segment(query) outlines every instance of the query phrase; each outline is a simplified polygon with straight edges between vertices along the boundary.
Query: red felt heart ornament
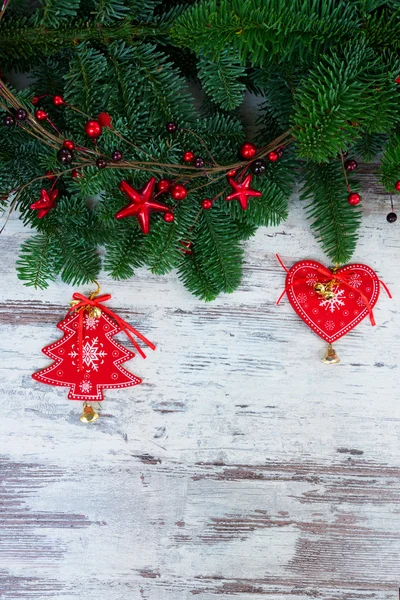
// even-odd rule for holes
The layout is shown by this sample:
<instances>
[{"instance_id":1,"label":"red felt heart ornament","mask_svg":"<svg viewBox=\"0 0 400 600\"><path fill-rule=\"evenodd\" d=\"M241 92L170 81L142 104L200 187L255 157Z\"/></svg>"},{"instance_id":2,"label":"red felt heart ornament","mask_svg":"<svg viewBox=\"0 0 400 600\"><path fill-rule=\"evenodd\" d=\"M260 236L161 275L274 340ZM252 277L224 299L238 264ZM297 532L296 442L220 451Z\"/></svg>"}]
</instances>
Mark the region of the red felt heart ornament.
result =
<instances>
[{"instance_id":1,"label":"red felt heart ornament","mask_svg":"<svg viewBox=\"0 0 400 600\"><path fill-rule=\"evenodd\" d=\"M361 264L353 264L342 267L333 272L318 262L311 260L306 260L295 263L287 273L285 290L292 306L301 319L318 335L330 344L347 334L363 320L369 314L371 323L374 324L372 310L378 300L380 289L380 282L376 273L368 266Z\"/></svg>"}]
</instances>

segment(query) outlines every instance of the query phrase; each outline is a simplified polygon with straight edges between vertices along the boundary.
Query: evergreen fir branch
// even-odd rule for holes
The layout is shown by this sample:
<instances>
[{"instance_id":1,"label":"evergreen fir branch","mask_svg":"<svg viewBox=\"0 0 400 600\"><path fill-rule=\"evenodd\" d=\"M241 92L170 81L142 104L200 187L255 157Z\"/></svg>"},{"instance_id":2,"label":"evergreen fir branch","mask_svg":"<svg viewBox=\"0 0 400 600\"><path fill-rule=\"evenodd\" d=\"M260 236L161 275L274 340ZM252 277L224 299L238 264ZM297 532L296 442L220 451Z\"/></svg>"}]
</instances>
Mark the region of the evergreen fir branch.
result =
<instances>
[{"instance_id":1,"label":"evergreen fir branch","mask_svg":"<svg viewBox=\"0 0 400 600\"><path fill-rule=\"evenodd\" d=\"M53 243L54 259L56 272L60 274L62 281L71 285L79 285L90 282L97 278L101 265L100 258L94 245L84 241L79 235L77 231L73 232L59 229Z\"/></svg>"},{"instance_id":2,"label":"evergreen fir branch","mask_svg":"<svg viewBox=\"0 0 400 600\"><path fill-rule=\"evenodd\" d=\"M320 165L309 163L304 167L304 186L300 198L309 202L306 207L307 216L312 220L312 228L324 251L334 264L344 264L350 260L355 249L358 237L358 231L361 220L361 213L359 209L348 204L347 197L349 192L346 188L341 162L337 161ZM356 192L358 188L356 182L352 179L350 188Z\"/></svg>"},{"instance_id":3,"label":"evergreen fir branch","mask_svg":"<svg viewBox=\"0 0 400 600\"><path fill-rule=\"evenodd\" d=\"M45 233L39 233L29 239L21 245L20 253L20 257L17 261L17 270L18 278L23 281L25 285L43 289L48 287L49 282L55 280L55 276L52 249L52 239L50 235Z\"/></svg>"},{"instance_id":4,"label":"evergreen fir branch","mask_svg":"<svg viewBox=\"0 0 400 600\"><path fill-rule=\"evenodd\" d=\"M76 16L79 9L80 3L81 0L41 0L41 7L34 12L33 24L37 26L38 25L46 27L57 27L65 21L70 19Z\"/></svg>"},{"instance_id":5,"label":"evergreen fir branch","mask_svg":"<svg viewBox=\"0 0 400 600\"><path fill-rule=\"evenodd\" d=\"M253 65L265 66L277 55L282 60L290 59L295 56L303 58L309 55L317 56L327 48L330 42L340 43L355 36L359 27L358 15L354 6L347 2L332 0L293 0L289 9L286 0L268 0L260 4L259 0L248 0L244 2L237 0L211 0L198 3L183 13L174 24L171 31L172 39L179 45L190 48L198 54L219 60L222 52L231 48L237 52L243 65L247 60Z\"/></svg>"},{"instance_id":6,"label":"evergreen fir branch","mask_svg":"<svg viewBox=\"0 0 400 600\"><path fill-rule=\"evenodd\" d=\"M204 267L199 261L195 251L192 251L192 253L184 254L183 259L178 268L178 274L180 279L186 288L194 295L208 302L213 301L219 294L220 290L213 280L212 281Z\"/></svg>"},{"instance_id":7,"label":"evergreen fir branch","mask_svg":"<svg viewBox=\"0 0 400 600\"><path fill-rule=\"evenodd\" d=\"M367 69L371 69L376 63L371 51L363 45L350 43L346 48L342 57L337 55L325 56L303 80L294 97L295 103L292 121L295 136L299 143L299 152L301 156L308 157L318 162L327 161L356 139L361 135L360 124L372 125L374 115L378 112L379 102L378 94L367 96L370 91L370 85L365 76Z\"/></svg>"},{"instance_id":8,"label":"evergreen fir branch","mask_svg":"<svg viewBox=\"0 0 400 600\"><path fill-rule=\"evenodd\" d=\"M161 275L165 274L178 266L182 260L182 251L183 247L180 241L190 239L192 226L200 209L200 203L194 193L187 201L179 203L174 210L175 219L173 223L165 223L162 218L154 219L152 226L151 234L147 236L144 242L144 252L146 256L146 263L150 268L152 273Z\"/></svg>"},{"instance_id":9,"label":"evergreen fir branch","mask_svg":"<svg viewBox=\"0 0 400 600\"><path fill-rule=\"evenodd\" d=\"M105 248L104 270L114 278L118 280L131 278L134 274L134 270L144 264L145 260L145 254L143 250L144 241L144 237L137 226L137 223L128 222L120 223L120 227L114 231L113 236L109 236Z\"/></svg>"},{"instance_id":10,"label":"evergreen fir branch","mask_svg":"<svg viewBox=\"0 0 400 600\"><path fill-rule=\"evenodd\" d=\"M245 70L238 60L229 55L227 52L222 52L220 58L215 61L210 61L204 57L199 57L199 69L198 74L204 88L211 99L223 109L228 110L232 110L238 107L242 102L245 89L245 84L240 80L245 74Z\"/></svg>"},{"instance_id":11,"label":"evergreen fir branch","mask_svg":"<svg viewBox=\"0 0 400 600\"><path fill-rule=\"evenodd\" d=\"M400 178L400 131L396 130L390 137L385 149L380 165L380 180L388 192L395 193L395 184Z\"/></svg>"},{"instance_id":12,"label":"evergreen fir branch","mask_svg":"<svg viewBox=\"0 0 400 600\"><path fill-rule=\"evenodd\" d=\"M387 137L388 136L374 133L370 134L365 132L352 148L351 152L361 156L364 162L370 162L378 156L382 151L387 141Z\"/></svg>"},{"instance_id":13,"label":"evergreen fir branch","mask_svg":"<svg viewBox=\"0 0 400 600\"><path fill-rule=\"evenodd\" d=\"M125 18L129 12L129 8L124 0L97 0L92 3L92 8L91 13L95 22L105 24L111 24L115 20L119 20Z\"/></svg>"},{"instance_id":14,"label":"evergreen fir branch","mask_svg":"<svg viewBox=\"0 0 400 600\"><path fill-rule=\"evenodd\" d=\"M74 55L70 62L69 71L64 77L66 82L65 93L65 97L72 106L79 106L80 110L87 114L96 116L102 110L104 100L102 94L100 83L107 69L107 61L103 54L99 51L84 44L80 44L75 50ZM77 117L76 113L72 113L69 122L72 122L78 118L82 121L82 116Z\"/></svg>"},{"instance_id":15,"label":"evergreen fir branch","mask_svg":"<svg viewBox=\"0 0 400 600\"><path fill-rule=\"evenodd\" d=\"M119 107L121 113L121 98L125 104L123 109L129 120L132 127L139 125L153 131L155 127L164 129L166 122L173 120L180 122L186 122L192 120L194 116L194 106L185 81L164 53L157 50L154 45L146 43L129 47L123 43L115 43L110 46L109 51L110 60L113 70L108 76L111 85L116 74L119 89L114 86L113 105ZM116 98L116 94L120 94L120 98Z\"/></svg>"},{"instance_id":16,"label":"evergreen fir branch","mask_svg":"<svg viewBox=\"0 0 400 600\"><path fill-rule=\"evenodd\" d=\"M197 267L202 273L201 280L210 282L207 288L221 292L233 292L241 282L243 251L239 243L239 235L235 225L225 211L216 204L211 211L201 211L194 230L193 241ZM200 296L205 299L206 288ZM196 284L193 280L193 288L198 286L198 278ZM191 286L190 281L186 279L186 286Z\"/></svg>"}]
</instances>

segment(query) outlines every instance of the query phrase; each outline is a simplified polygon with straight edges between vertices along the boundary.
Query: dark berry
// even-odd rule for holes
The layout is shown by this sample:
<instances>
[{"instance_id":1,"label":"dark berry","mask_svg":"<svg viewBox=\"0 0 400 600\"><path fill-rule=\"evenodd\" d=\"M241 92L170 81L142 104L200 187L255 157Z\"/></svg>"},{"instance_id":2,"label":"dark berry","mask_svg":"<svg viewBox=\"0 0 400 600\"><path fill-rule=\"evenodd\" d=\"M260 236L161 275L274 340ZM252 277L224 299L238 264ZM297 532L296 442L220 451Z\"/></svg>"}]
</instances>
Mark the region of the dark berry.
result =
<instances>
[{"instance_id":1,"label":"dark berry","mask_svg":"<svg viewBox=\"0 0 400 600\"><path fill-rule=\"evenodd\" d=\"M386 218L388 222L388 223L392 223L396 222L397 218L397 217L396 213L392 212L388 214Z\"/></svg>"},{"instance_id":2,"label":"dark berry","mask_svg":"<svg viewBox=\"0 0 400 600\"><path fill-rule=\"evenodd\" d=\"M20 108L15 111L15 116L16 120L20 121L24 121L27 119L28 115L27 111L24 109Z\"/></svg>"},{"instance_id":3,"label":"dark berry","mask_svg":"<svg viewBox=\"0 0 400 600\"><path fill-rule=\"evenodd\" d=\"M107 166L107 162L106 160L102 158L98 158L96 161L96 166L100 169L102 169L106 167Z\"/></svg>"},{"instance_id":4,"label":"dark berry","mask_svg":"<svg viewBox=\"0 0 400 600\"><path fill-rule=\"evenodd\" d=\"M8 127L11 127L15 125L15 120L13 116L11 115L6 115L3 120L4 125Z\"/></svg>"},{"instance_id":5,"label":"dark berry","mask_svg":"<svg viewBox=\"0 0 400 600\"><path fill-rule=\"evenodd\" d=\"M194 162L194 166L199 169L204 168L205 163L203 158L199 157L197 157Z\"/></svg>"},{"instance_id":6,"label":"dark berry","mask_svg":"<svg viewBox=\"0 0 400 600\"><path fill-rule=\"evenodd\" d=\"M65 148L61 148L57 153L57 158L59 162L65 165L66 165L71 163L74 157L73 153L69 150Z\"/></svg>"},{"instance_id":7,"label":"dark berry","mask_svg":"<svg viewBox=\"0 0 400 600\"><path fill-rule=\"evenodd\" d=\"M354 159L350 159L352 160L347 160L344 164L346 171L351 172L355 170L357 168L358 164Z\"/></svg>"},{"instance_id":8,"label":"dark berry","mask_svg":"<svg viewBox=\"0 0 400 600\"><path fill-rule=\"evenodd\" d=\"M173 122L168 122L166 128L169 133L173 133L176 132L177 128L177 125Z\"/></svg>"},{"instance_id":9,"label":"dark berry","mask_svg":"<svg viewBox=\"0 0 400 600\"><path fill-rule=\"evenodd\" d=\"M112 153L112 159L114 162L118 162L121 161L123 156L121 151L118 150L114 150Z\"/></svg>"},{"instance_id":10,"label":"dark berry","mask_svg":"<svg viewBox=\"0 0 400 600\"><path fill-rule=\"evenodd\" d=\"M264 160L262 159L258 159L251 164L251 170L254 175L261 175L265 173L266 171L266 164Z\"/></svg>"}]
</instances>

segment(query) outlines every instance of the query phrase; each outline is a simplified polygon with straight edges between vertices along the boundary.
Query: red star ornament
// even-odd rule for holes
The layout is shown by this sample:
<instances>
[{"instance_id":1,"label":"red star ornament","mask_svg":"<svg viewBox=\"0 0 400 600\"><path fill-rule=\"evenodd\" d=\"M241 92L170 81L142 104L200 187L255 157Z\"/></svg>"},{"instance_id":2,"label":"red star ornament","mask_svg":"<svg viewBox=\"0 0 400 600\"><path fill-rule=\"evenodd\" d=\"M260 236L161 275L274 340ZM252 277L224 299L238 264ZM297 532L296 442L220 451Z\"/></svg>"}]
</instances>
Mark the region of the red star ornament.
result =
<instances>
[{"instance_id":1,"label":"red star ornament","mask_svg":"<svg viewBox=\"0 0 400 600\"><path fill-rule=\"evenodd\" d=\"M242 182L237 182L232 178L228 178L228 181L232 188L234 192L226 197L226 201L237 200L243 210L247 210L248 206L248 199L251 197L258 197L262 196L262 192L250 188L252 177L249 173Z\"/></svg>"},{"instance_id":2,"label":"red star ornament","mask_svg":"<svg viewBox=\"0 0 400 600\"><path fill-rule=\"evenodd\" d=\"M43 188L40 193L40 199L30 205L30 209L38 211L37 218L42 218L47 215L48 212L56 206L56 200L59 194L59 190L54 189L49 192Z\"/></svg>"},{"instance_id":3,"label":"red star ornament","mask_svg":"<svg viewBox=\"0 0 400 600\"><path fill-rule=\"evenodd\" d=\"M137 191L125 181L120 182L119 189L129 198L130 202L126 207L122 209L115 215L118 220L129 216L135 216L143 233L148 234L150 230L150 213L154 211L166 213L171 209L167 206L154 200L154 188L156 180L153 176L143 188L141 191Z\"/></svg>"}]
</instances>

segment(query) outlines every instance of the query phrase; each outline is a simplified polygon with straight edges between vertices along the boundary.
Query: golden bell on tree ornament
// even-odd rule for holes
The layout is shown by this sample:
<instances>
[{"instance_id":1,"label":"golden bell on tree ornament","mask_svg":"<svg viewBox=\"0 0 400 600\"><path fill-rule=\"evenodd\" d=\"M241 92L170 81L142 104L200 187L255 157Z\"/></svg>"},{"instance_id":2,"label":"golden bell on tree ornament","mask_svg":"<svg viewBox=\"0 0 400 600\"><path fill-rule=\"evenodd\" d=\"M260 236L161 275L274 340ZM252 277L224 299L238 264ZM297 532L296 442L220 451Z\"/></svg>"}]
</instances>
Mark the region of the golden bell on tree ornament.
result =
<instances>
[{"instance_id":1,"label":"golden bell on tree ornament","mask_svg":"<svg viewBox=\"0 0 400 600\"><path fill-rule=\"evenodd\" d=\"M81 417L80 416L80 421L84 423L89 423L93 422L99 418L99 415L94 409L91 405L84 403L83 407L83 411Z\"/></svg>"},{"instance_id":2,"label":"golden bell on tree ornament","mask_svg":"<svg viewBox=\"0 0 400 600\"><path fill-rule=\"evenodd\" d=\"M335 349L333 348L332 344L328 344L328 347L323 358L322 357L322 362L326 364L336 364L340 363L340 359L337 354Z\"/></svg>"}]
</instances>

